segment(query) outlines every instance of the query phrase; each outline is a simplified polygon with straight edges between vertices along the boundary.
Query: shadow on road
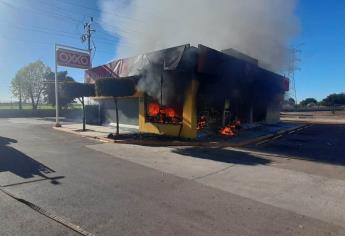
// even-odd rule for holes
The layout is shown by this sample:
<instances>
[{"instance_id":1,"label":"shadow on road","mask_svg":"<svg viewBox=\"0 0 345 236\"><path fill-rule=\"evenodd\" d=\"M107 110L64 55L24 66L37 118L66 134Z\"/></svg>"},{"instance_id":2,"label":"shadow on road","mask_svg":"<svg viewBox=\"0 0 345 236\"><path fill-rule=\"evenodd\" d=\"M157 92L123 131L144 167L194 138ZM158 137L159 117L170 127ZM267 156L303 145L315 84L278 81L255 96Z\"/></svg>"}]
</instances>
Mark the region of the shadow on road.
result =
<instances>
[{"instance_id":1,"label":"shadow on road","mask_svg":"<svg viewBox=\"0 0 345 236\"><path fill-rule=\"evenodd\" d=\"M344 140L345 132L345 125L313 125L313 126L296 133L283 136L282 138L275 140L266 144L257 146L253 145L247 147L252 150L261 151L278 155L289 156L290 158L297 159L308 160L310 161L345 166L345 138Z\"/></svg>"},{"instance_id":2,"label":"shadow on road","mask_svg":"<svg viewBox=\"0 0 345 236\"><path fill-rule=\"evenodd\" d=\"M182 155L189 156L197 158L204 159L233 164L246 165L254 166L257 165L268 165L272 161L267 159L256 157L248 153L240 152L235 151L221 148L212 148L190 147L186 148L178 148L172 151L175 153Z\"/></svg>"},{"instance_id":3,"label":"shadow on road","mask_svg":"<svg viewBox=\"0 0 345 236\"><path fill-rule=\"evenodd\" d=\"M52 184L60 184L56 179L58 178L51 178L45 175L56 172L55 171L35 160L23 153L10 146L13 143L17 143L17 141L13 139L2 137L0 135L0 172L10 172L22 178L27 179L32 178L36 176L42 177L44 179L50 179Z\"/></svg>"}]
</instances>

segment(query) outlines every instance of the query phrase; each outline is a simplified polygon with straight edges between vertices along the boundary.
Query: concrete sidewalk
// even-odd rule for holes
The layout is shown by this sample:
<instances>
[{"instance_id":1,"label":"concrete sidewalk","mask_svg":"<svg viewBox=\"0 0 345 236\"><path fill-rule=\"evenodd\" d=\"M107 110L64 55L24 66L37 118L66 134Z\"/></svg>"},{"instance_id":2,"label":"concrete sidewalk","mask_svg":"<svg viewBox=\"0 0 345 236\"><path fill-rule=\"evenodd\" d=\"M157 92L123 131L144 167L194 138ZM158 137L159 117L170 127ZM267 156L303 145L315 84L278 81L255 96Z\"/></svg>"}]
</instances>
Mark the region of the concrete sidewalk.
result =
<instances>
[{"instance_id":1,"label":"concrete sidewalk","mask_svg":"<svg viewBox=\"0 0 345 236\"><path fill-rule=\"evenodd\" d=\"M86 137L98 139L103 139L103 141L110 141L105 139L110 133L114 133L117 129L113 125L105 126L89 125L88 123L86 126L86 131L82 131L82 124L78 123L74 123L68 122L69 123L64 123L61 125L63 126L58 128L54 127L53 128L60 131L76 134L81 136ZM138 133L139 130L134 126L120 124L120 133L123 134L131 134Z\"/></svg>"},{"instance_id":2,"label":"concrete sidewalk","mask_svg":"<svg viewBox=\"0 0 345 236\"><path fill-rule=\"evenodd\" d=\"M298 166L306 166L310 169L316 169L320 166L326 167L330 170L344 167L323 164L300 160L289 160L287 156L281 156L269 153L252 151L243 149L233 148L170 147L150 147L127 145L98 144L87 146L92 149L138 164L193 181L207 186L273 206L336 225L344 227L345 223L345 180L322 176L316 173L312 174L300 170Z\"/></svg>"},{"instance_id":3,"label":"concrete sidewalk","mask_svg":"<svg viewBox=\"0 0 345 236\"><path fill-rule=\"evenodd\" d=\"M83 124L67 123L60 128L54 128L54 129L65 132L76 134L81 136L100 140L104 142L114 143L129 144L148 146L197 146L212 147L216 146L221 147L240 147L272 138L279 135L290 132L294 130L303 128L306 125L287 123L282 123L274 125L263 125L255 127L256 128L241 131L239 136L228 138L220 137L206 138L198 140L185 140L170 138L165 138L157 136L153 137L146 137L144 133L143 136L138 135L140 131L134 126L120 124L120 133L127 137L121 137L115 140L107 138L110 133L114 133L116 129L114 126L104 126L86 125L87 131L83 132L81 129ZM130 137L132 133L134 137Z\"/></svg>"}]
</instances>

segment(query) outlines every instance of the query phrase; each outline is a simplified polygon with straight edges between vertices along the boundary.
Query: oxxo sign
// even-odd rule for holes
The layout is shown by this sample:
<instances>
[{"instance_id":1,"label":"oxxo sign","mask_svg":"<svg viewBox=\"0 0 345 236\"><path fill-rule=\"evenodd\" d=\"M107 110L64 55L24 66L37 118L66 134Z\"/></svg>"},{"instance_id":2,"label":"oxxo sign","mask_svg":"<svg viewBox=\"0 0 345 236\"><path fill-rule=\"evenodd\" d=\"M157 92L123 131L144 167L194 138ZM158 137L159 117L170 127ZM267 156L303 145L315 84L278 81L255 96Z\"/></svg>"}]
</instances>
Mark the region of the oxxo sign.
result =
<instances>
[{"instance_id":1,"label":"oxxo sign","mask_svg":"<svg viewBox=\"0 0 345 236\"><path fill-rule=\"evenodd\" d=\"M57 64L61 66L77 68L84 69L89 69L91 65L90 59L90 55L87 53L76 51L74 51L62 48L58 48L56 52L56 58Z\"/></svg>"}]
</instances>

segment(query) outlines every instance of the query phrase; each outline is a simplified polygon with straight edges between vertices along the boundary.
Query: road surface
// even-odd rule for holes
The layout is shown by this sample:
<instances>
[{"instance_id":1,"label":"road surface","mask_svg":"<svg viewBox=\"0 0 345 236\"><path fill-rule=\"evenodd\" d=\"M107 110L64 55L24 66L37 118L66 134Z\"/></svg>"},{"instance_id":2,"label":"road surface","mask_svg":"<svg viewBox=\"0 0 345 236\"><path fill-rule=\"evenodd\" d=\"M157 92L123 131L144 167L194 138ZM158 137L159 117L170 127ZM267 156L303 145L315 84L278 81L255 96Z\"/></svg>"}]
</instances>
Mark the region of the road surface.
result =
<instances>
[{"instance_id":1,"label":"road surface","mask_svg":"<svg viewBox=\"0 0 345 236\"><path fill-rule=\"evenodd\" d=\"M310 161L291 158L294 153L271 154L276 151L274 142L243 149L228 149L220 150L193 148L143 147L124 145L104 144L77 136L53 130L52 123L36 119L0 119L0 235L81 235L79 233L101 235L344 235L345 211L345 185L344 166L339 162L330 164L326 161ZM332 129L323 128L324 135L329 135L332 142L325 147L342 144L336 141L344 134L344 126ZM331 154L341 155L342 146L340 150ZM34 208L30 204L40 208L41 212ZM319 157L328 153L321 151ZM302 147L298 152L305 152Z\"/></svg>"}]
</instances>

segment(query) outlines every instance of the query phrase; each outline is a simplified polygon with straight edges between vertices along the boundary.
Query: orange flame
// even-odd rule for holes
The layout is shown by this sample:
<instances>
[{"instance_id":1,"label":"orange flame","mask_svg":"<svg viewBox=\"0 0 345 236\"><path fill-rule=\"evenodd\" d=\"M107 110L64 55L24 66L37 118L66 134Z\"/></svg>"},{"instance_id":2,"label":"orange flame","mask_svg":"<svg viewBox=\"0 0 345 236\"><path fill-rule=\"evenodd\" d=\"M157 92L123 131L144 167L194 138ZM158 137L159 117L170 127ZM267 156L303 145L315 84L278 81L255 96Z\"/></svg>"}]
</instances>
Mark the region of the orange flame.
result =
<instances>
[{"instance_id":1,"label":"orange flame","mask_svg":"<svg viewBox=\"0 0 345 236\"><path fill-rule=\"evenodd\" d=\"M229 125L230 126L227 126L220 130L220 132L222 135L229 136L235 136L234 127Z\"/></svg>"},{"instance_id":2,"label":"orange flame","mask_svg":"<svg viewBox=\"0 0 345 236\"><path fill-rule=\"evenodd\" d=\"M173 108L169 107L168 107L166 108L165 109L165 113L167 117L172 118L176 117L176 112Z\"/></svg>"},{"instance_id":3,"label":"orange flame","mask_svg":"<svg viewBox=\"0 0 345 236\"><path fill-rule=\"evenodd\" d=\"M158 103L154 102L149 104L149 110L148 108L149 112L149 115L152 116L157 116L160 112L160 105Z\"/></svg>"},{"instance_id":4,"label":"orange flame","mask_svg":"<svg viewBox=\"0 0 345 236\"><path fill-rule=\"evenodd\" d=\"M159 115L163 116L161 118L162 120L164 115L166 117L170 118L174 118L177 117L177 113L175 109L171 107L168 107L160 106L160 104L156 102L151 102L148 107L148 111L150 116L155 117Z\"/></svg>"},{"instance_id":5,"label":"orange flame","mask_svg":"<svg viewBox=\"0 0 345 236\"><path fill-rule=\"evenodd\" d=\"M220 130L220 134L226 136L235 136L237 134L240 127L241 126L241 122L238 120L226 126Z\"/></svg>"}]
</instances>

